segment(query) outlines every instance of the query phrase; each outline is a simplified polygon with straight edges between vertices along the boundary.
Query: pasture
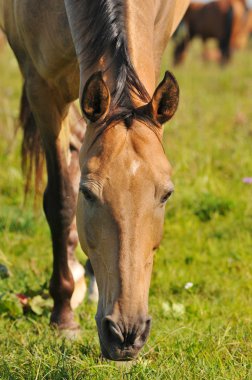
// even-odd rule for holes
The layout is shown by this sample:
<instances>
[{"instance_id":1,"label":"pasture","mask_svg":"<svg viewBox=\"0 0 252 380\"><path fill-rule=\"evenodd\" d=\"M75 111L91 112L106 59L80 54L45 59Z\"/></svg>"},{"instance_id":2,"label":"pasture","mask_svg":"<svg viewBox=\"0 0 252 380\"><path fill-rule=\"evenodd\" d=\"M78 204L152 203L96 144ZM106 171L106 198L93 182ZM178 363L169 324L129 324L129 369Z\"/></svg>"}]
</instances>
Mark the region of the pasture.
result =
<instances>
[{"instance_id":1,"label":"pasture","mask_svg":"<svg viewBox=\"0 0 252 380\"><path fill-rule=\"evenodd\" d=\"M75 312L82 328L81 335L75 341L60 336L48 326L51 303L47 296L52 261L50 235L41 207L33 211L33 194L23 207L23 179L20 168L20 153L21 131L15 132L17 121L21 83L15 60L8 47L0 47L0 210L0 263L8 268L11 276L0 279L0 379L61 379L197 379L204 380L237 379L252 380L252 184L244 183L243 178L252 176L252 47L236 54L229 66L223 67L201 61L201 47L196 43L182 66L172 69L180 83L181 97L179 109L174 118L165 129L164 146L174 170L173 177L175 192L167 206L164 237L160 248L156 254L151 286L149 307L153 320L150 337L138 360L127 366L101 360L94 317L96 307L86 302ZM14 294L23 294L29 297L31 306L24 314ZM163 70L167 67L171 70L171 52L169 48L165 56ZM83 264L86 259L79 248L78 255Z\"/></svg>"}]
</instances>

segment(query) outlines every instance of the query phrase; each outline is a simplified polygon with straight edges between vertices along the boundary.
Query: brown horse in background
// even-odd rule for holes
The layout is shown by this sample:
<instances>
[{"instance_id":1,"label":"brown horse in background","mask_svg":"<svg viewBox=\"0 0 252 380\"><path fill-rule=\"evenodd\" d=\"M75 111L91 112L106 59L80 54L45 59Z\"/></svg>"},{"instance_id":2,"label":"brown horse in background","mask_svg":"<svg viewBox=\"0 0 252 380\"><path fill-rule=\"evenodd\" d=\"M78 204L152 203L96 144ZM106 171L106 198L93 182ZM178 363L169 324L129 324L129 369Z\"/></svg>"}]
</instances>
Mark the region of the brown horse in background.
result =
<instances>
[{"instance_id":1,"label":"brown horse in background","mask_svg":"<svg viewBox=\"0 0 252 380\"><path fill-rule=\"evenodd\" d=\"M239 48L244 46L247 34L246 30L247 14L246 4L244 0L220 0L207 3L191 3L187 11L181 24L176 33L174 53L174 63L179 64L184 60L187 49L191 40L195 37L200 37L204 43L211 38L217 40L221 55L221 62L224 63L228 61L234 48ZM180 33L182 29L184 33Z\"/></svg>"},{"instance_id":2,"label":"brown horse in background","mask_svg":"<svg viewBox=\"0 0 252 380\"><path fill-rule=\"evenodd\" d=\"M188 5L187 0L26 0L0 0L0 23L17 58L24 81L21 109L21 119L24 130L23 153L24 163L30 174L34 160L37 174L40 174L41 153L40 142L41 137L47 165L48 182L44 195L44 209L51 232L53 249L53 270L50 286L50 292L54 301L51 322L62 329L76 329L72 311L84 298L83 269L73 254L79 239L82 247L89 258L89 267L93 268L98 285L99 297L96 319L102 352L105 357L114 360L128 360L134 358L146 341L150 330L150 318L148 314L148 297L154 252L161 240L164 218L165 204L173 190L170 165L164 153L162 142L163 124L173 116L178 105L179 93L178 85L173 75L167 72L162 82L157 86L163 52L169 39L182 17ZM86 122L87 127L72 104L77 97ZM77 213L78 237L75 217L78 196Z\"/></svg>"}]
</instances>

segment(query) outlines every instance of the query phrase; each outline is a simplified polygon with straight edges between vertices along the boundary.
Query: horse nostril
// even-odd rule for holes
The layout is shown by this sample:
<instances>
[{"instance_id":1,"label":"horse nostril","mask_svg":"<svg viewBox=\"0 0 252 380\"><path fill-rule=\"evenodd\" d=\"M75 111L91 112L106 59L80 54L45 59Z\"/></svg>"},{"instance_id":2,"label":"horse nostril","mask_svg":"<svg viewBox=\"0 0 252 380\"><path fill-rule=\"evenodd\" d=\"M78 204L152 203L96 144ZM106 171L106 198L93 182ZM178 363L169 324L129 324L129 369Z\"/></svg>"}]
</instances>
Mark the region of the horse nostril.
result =
<instances>
[{"instance_id":1,"label":"horse nostril","mask_svg":"<svg viewBox=\"0 0 252 380\"><path fill-rule=\"evenodd\" d=\"M103 332L106 337L108 340L109 341L122 344L123 342L124 344L124 337L117 323L113 321L112 317L105 317L102 322L102 326Z\"/></svg>"},{"instance_id":2,"label":"horse nostril","mask_svg":"<svg viewBox=\"0 0 252 380\"><path fill-rule=\"evenodd\" d=\"M151 319L150 317L143 323L142 327L139 331L135 340L134 345L137 348L141 348L145 343L149 335L150 330L151 326Z\"/></svg>"},{"instance_id":3,"label":"horse nostril","mask_svg":"<svg viewBox=\"0 0 252 380\"><path fill-rule=\"evenodd\" d=\"M139 322L129 329L129 326L120 325L114 321L112 316L108 316L103 318L102 323L102 331L103 337L105 344L109 344L110 347L116 347L121 350L126 350L139 351L145 343L148 337L150 330L151 322L151 318L149 318L144 321Z\"/></svg>"}]
</instances>

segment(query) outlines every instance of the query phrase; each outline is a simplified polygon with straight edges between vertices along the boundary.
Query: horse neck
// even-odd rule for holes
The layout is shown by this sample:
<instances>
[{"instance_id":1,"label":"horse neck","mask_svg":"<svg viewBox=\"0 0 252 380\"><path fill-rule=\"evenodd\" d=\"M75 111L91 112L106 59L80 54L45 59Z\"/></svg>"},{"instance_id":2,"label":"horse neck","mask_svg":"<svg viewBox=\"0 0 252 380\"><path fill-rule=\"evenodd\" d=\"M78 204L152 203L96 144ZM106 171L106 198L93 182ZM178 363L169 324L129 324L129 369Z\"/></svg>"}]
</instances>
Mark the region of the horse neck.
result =
<instances>
[{"instance_id":1,"label":"horse neck","mask_svg":"<svg viewBox=\"0 0 252 380\"><path fill-rule=\"evenodd\" d=\"M117 15L119 18L119 24L115 26L115 30L119 31L123 29L129 55L138 76L148 93L152 96L158 77L160 64L162 54L168 40L180 18L182 17L189 0L182 1L178 0L108 0L107 5L111 7L112 3L116 8ZM81 78L81 82L80 91L82 92L84 84L88 78L94 71L103 70L111 63L111 47L89 68L85 67L87 52L88 48L92 55L92 47L87 45L87 49L83 49L83 45L87 39L87 15L90 10L89 4L89 0L84 1L77 4L71 0L65 0L65 4L72 34L80 66ZM122 60L113 60L113 64L106 73L106 79L111 91L116 85L116 78L115 73L119 71ZM97 12L100 8L101 0L93 0L92 6L97 6ZM101 1L106 7L106 0ZM94 24L98 18L94 16ZM97 33L94 29L91 33ZM105 21L101 19L101 24ZM100 29L98 24L97 29Z\"/></svg>"},{"instance_id":2,"label":"horse neck","mask_svg":"<svg viewBox=\"0 0 252 380\"><path fill-rule=\"evenodd\" d=\"M129 45L132 61L140 78L150 94L152 94L156 86L159 79L161 62L164 51L171 36L175 30L183 16L189 4L189 0L142 0L138 1L134 0L127 0L127 28Z\"/></svg>"},{"instance_id":3,"label":"horse neck","mask_svg":"<svg viewBox=\"0 0 252 380\"><path fill-rule=\"evenodd\" d=\"M126 18L125 22L129 52L131 60L141 81L149 94L152 96L158 82L160 74L160 70L163 53L171 36L177 27L185 12L191 0L125 0L126 14Z\"/></svg>"},{"instance_id":4,"label":"horse neck","mask_svg":"<svg viewBox=\"0 0 252 380\"><path fill-rule=\"evenodd\" d=\"M156 75L154 43L154 26L156 14L156 10L154 6L155 2L150 0L142 1L127 0L127 18L126 22L128 45L131 60L141 81L144 85L149 94L152 94L155 88L156 82Z\"/></svg>"}]
</instances>

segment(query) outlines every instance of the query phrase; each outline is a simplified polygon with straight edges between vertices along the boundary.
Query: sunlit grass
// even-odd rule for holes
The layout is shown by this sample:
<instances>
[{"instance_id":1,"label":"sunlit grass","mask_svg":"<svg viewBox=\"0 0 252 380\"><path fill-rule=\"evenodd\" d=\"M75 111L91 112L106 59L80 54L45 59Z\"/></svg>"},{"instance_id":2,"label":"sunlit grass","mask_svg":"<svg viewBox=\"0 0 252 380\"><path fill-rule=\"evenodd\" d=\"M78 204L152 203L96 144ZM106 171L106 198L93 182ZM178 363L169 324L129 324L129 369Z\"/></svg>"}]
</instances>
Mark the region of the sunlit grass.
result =
<instances>
[{"instance_id":1,"label":"sunlit grass","mask_svg":"<svg viewBox=\"0 0 252 380\"><path fill-rule=\"evenodd\" d=\"M49 310L45 309L41 317L30 312L16 319L6 315L0 316L0 379L151 379L233 379L252 379L252 186L242 182L243 177L252 176L252 49L237 53L229 66L222 68L213 63L206 63L201 60L200 49L197 43L183 66L172 69L178 79L181 91L180 107L174 119L167 125L164 137L165 149L174 169L173 178L176 190L167 207L164 239L155 259L150 297L150 310L153 320L151 336L139 359L130 366L118 366L114 363L100 361L97 333L94 320L95 308L84 302L77 314L83 330L78 341L67 341L48 327ZM0 292L36 294L47 289L51 271L51 250L50 235L41 210L34 215L31 202L23 208L23 181L20 169L20 131L14 139L21 82L14 59L6 47L0 54L0 131L1 135L0 178L0 264L7 266L11 274L9 278L0 280ZM166 60L170 69L170 51ZM174 313L173 304L181 311ZM193 283L189 289L184 288L187 283ZM78 252L84 263L86 258Z\"/></svg>"}]
</instances>

